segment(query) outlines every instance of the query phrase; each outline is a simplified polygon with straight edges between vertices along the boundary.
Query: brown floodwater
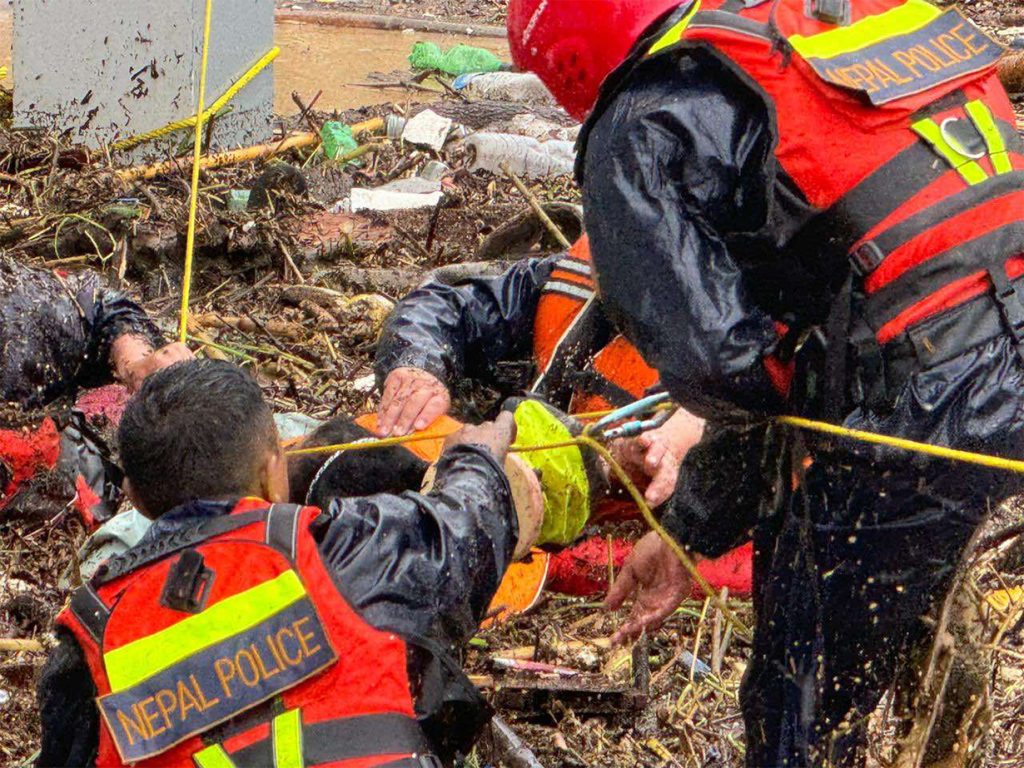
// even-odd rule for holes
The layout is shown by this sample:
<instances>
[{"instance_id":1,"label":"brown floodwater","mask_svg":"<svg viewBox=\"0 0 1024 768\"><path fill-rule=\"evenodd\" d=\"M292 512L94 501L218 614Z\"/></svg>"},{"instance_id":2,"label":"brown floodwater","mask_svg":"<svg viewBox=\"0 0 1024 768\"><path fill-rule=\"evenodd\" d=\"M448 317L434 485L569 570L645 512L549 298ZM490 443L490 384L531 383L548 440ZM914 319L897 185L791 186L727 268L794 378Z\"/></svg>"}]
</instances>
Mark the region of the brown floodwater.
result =
<instances>
[{"instance_id":1,"label":"brown floodwater","mask_svg":"<svg viewBox=\"0 0 1024 768\"><path fill-rule=\"evenodd\" d=\"M429 94L410 93L402 89L384 89L360 87L354 84L368 82L370 72L389 73L396 69L408 74L407 56L417 40L431 40L445 49L460 42L487 48L505 60L509 59L508 43L503 39L422 33L408 34L402 32L328 26L296 21L283 21L276 24L275 39L282 52L275 63L275 110L285 115L297 111L290 94L297 90L307 103L318 91L323 90L316 108L325 110L350 108L401 100L412 97L421 99ZM0 7L0 66L11 65L12 11ZM10 79L3 84L10 87Z\"/></svg>"}]
</instances>

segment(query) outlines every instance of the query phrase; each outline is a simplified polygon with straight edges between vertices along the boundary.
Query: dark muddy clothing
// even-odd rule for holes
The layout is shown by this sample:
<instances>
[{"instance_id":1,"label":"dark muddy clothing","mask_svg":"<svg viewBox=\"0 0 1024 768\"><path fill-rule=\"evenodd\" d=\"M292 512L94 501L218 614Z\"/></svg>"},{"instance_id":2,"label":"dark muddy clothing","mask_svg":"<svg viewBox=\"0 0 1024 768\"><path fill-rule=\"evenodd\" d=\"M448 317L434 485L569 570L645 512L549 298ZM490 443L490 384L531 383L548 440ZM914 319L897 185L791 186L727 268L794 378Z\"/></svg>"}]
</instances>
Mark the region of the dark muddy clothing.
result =
<instances>
[{"instance_id":1,"label":"dark muddy clothing","mask_svg":"<svg viewBox=\"0 0 1024 768\"><path fill-rule=\"evenodd\" d=\"M425 495L410 493L335 500L310 526L323 560L340 593L370 626L400 635L409 645L408 665L422 727L439 755L449 756L457 749L466 749L487 717L486 706L454 660L478 627L508 565L519 532L505 473L488 452L472 447L456 447L440 460L435 491ZM98 747L98 712L93 698L96 694L80 647L67 632L58 632L60 643L42 672L38 693L43 726L42 750L38 766L93 765ZM231 502L199 502L170 512L155 523L137 547L183 530L210 516L227 514L236 505Z\"/></svg>"},{"instance_id":2,"label":"dark muddy clothing","mask_svg":"<svg viewBox=\"0 0 1024 768\"><path fill-rule=\"evenodd\" d=\"M921 617L946 595L958 558L989 506L1021 490L1019 476L767 427L727 428L747 414L764 415L800 408L780 399L765 372L764 359L779 348L774 322L805 326L824 322L843 274L833 275L814 291L795 296L786 281L789 239L807 222L807 206L798 204L773 158L773 124L763 98L719 61L695 49L686 56L656 58L641 64L600 108L585 134L582 161L586 223L603 302L628 338L659 371L668 390L684 406L719 423L685 459L674 503L664 522L675 537L695 551L713 557L754 535L757 624L755 650L744 681L741 697L747 731L748 766L862 765L865 721L895 677L895 667L907 645L927 634ZM1024 368L1008 337L998 337L913 376L893 393L889 407L872 409L848 401L839 418L848 426L938 444L1014 457L1024 456ZM814 461L793 492L793 473L801 474L805 454ZM997 303L988 294L973 301L998 315Z\"/></svg>"},{"instance_id":3,"label":"dark muddy clothing","mask_svg":"<svg viewBox=\"0 0 1024 768\"><path fill-rule=\"evenodd\" d=\"M543 287L559 257L545 259L528 259L518 262L498 277L482 277L452 285L436 280L427 281L400 301L385 325L378 344L375 365L378 381L382 384L390 372L399 367L415 367L434 374L451 389L460 379L469 378L500 387L498 363L513 361L527 364L532 360L534 323Z\"/></svg>"},{"instance_id":4,"label":"dark muddy clothing","mask_svg":"<svg viewBox=\"0 0 1024 768\"><path fill-rule=\"evenodd\" d=\"M119 292L104 288L95 272L62 278L50 271L30 268L0 257L0 401L12 401L28 406L42 405L81 386L97 386L111 381L110 348L116 338L128 332L144 336L156 347L164 343L159 332L140 307Z\"/></svg>"}]
</instances>

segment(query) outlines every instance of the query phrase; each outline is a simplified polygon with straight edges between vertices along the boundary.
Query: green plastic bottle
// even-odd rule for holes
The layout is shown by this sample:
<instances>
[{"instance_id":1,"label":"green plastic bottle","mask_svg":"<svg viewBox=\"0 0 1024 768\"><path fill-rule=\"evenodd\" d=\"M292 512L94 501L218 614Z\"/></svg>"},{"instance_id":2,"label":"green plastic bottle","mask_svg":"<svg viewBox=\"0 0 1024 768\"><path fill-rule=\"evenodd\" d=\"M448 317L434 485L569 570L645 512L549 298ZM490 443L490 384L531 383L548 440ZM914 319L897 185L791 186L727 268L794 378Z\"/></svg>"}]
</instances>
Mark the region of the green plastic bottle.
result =
<instances>
[{"instance_id":1,"label":"green plastic bottle","mask_svg":"<svg viewBox=\"0 0 1024 768\"><path fill-rule=\"evenodd\" d=\"M430 42L416 42L408 59L414 70L436 70L455 76L464 74L500 71L505 66L500 58L486 49L459 44L444 53L437 44Z\"/></svg>"}]
</instances>

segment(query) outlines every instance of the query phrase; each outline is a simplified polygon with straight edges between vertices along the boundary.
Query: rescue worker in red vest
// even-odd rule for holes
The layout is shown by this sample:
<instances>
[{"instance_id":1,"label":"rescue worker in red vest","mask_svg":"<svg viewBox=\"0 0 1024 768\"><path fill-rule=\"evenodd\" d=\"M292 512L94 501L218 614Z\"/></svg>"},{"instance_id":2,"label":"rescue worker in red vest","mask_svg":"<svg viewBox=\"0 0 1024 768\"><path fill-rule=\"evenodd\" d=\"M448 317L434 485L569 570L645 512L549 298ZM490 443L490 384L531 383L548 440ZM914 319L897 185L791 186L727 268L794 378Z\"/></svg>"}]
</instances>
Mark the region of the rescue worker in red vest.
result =
<instances>
[{"instance_id":1,"label":"rescue worker in red vest","mask_svg":"<svg viewBox=\"0 0 1024 768\"><path fill-rule=\"evenodd\" d=\"M289 495L287 466L270 410L257 384L245 372L226 362L204 360L181 363L151 376L127 407L118 431L130 498L154 523L137 546L105 563L58 617L58 644L42 673L38 694L44 733L38 765L238 766L307 766L425 768L468 748L488 715L485 704L452 658L476 630L516 545L518 525L502 463L515 431L511 416L454 434L438 466L434 492L335 499L323 510L282 503Z\"/></svg>"},{"instance_id":2,"label":"rescue worker in red vest","mask_svg":"<svg viewBox=\"0 0 1024 768\"><path fill-rule=\"evenodd\" d=\"M927 631L922 616L943 602L959 559L986 510L1022 487L1017 475L764 424L775 414L798 413L896 437L1014 457L1024 456L1024 309L1020 294L1024 263L1024 148L994 66L1003 48L960 13L916 0L511 0L509 12L510 43L517 66L537 72L570 113L585 121L578 168L597 278L604 307L679 403L710 420L703 442L687 454L665 525L695 554L717 555L755 531L757 633L742 693L749 766L859 765L863 762L867 719L891 682L905 647ZM636 549L609 598L613 606L636 594L639 611L621 634L630 637L669 611L684 579L668 548L651 538ZM725 483L748 503L705 505L703 493ZM790 480L809 456L813 461L797 485Z\"/></svg>"},{"instance_id":3,"label":"rescue worker in red vest","mask_svg":"<svg viewBox=\"0 0 1024 768\"><path fill-rule=\"evenodd\" d=\"M453 285L431 278L400 302L385 324L378 344L375 367L383 393L377 416L380 436L399 435L423 429L452 408L452 392L466 378L492 385L508 397L528 390L569 414L587 413L625 405L640 398L659 382L657 374L607 320L592 279L588 240L584 235L566 255L522 260L497 277L481 277ZM661 428L615 446L617 457L645 486L646 501L655 507L671 496L680 463L687 450L701 438L703 421L681 410Z\"/></svg>"}]
</instances>

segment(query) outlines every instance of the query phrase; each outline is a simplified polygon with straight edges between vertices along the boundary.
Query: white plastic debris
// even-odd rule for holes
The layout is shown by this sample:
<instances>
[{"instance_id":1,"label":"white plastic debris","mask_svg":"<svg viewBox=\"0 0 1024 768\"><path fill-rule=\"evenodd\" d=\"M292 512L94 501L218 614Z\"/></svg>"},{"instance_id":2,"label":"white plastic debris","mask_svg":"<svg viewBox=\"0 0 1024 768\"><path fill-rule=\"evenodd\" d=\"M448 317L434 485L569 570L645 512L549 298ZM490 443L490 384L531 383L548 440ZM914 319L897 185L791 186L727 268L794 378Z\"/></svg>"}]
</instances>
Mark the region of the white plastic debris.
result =
<instances>
[{"instance_id":1,"label":"white plastic debris","mask_svg":"<svg viewBox=\"0 0 1024 768\"><path fill-rule=\"evenodd\" d=\"M364 393L372 392L376 385L376 378L374 374L370 374L357 378L351 382L350 386L353 391Z\"/></svg>"},{"instance_id":2,"label":"white plastic debris","mask_svg":"<svg viewBox=\"0 0 1024 768\"><path fill-rule=\"evenodd\" d=\"M441 151L453 127L453 120L443 117L428 109L423 111L407 121L402 132L402 140L413 145L427 147L435 151Z\"/></svg>"},{"instance_id":3,"label":"white plastic debris","mask_svg":"<svg viewBox=\"0 0 1024 768\"><path fill-rule=\"evenodd\" d=\"M575 146L572 142L555 140L541 142L529 137L508 134L478 133L470 136L464 141L471 150L472 156L469 171L485 170L495 174L503 174L502 165L506 164L513 173L530 178L538 178L572 174L576 157Z\"/></svg>"},{"instance_id":4,"label":"white plastic debris","mask_svg":"<svg viewBox=\"0 0 1024 768\"><path fill-rule=\"evenodd\" d=\"M403 210L436 207L441 200L443 195L440 182L417 177L403 179L375 188L355 188L351 189L350 208L353 213L361 211L382 211Z\"/></svg>"},{"instance_id":5,"label":"white plastic debris","mask_svg":"<svg viewBox=\"0 0 1024 768\"><path fill-rule=\"evenodd\" d=\"M532 73L494 72L460 76L453 84L455 88L474 98L507 101L529 105L558 107L557 102L540 79Z\"/></svg>"}]
</instances>

